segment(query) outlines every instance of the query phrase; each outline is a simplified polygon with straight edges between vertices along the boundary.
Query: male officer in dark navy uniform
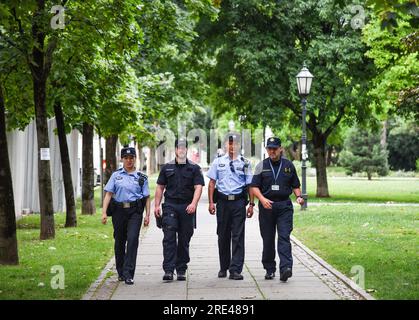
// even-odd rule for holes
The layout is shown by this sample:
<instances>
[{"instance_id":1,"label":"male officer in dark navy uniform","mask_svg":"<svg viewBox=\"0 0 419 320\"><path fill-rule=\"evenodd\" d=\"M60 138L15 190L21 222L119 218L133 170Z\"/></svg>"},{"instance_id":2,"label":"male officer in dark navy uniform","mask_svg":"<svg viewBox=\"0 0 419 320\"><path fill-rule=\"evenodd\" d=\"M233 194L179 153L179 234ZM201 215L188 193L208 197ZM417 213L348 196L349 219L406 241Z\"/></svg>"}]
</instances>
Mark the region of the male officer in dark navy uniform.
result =
<instances>
[{"instance_id":1,"label":"male officer in dark navy uniform","mask_svg":"<svg viewBox=\"0 0 419 320\"><path fill-rule=\"evenodd\" d=\"M150 208L149 189L147 176L141 172L137 172L135 166L136 152L135 148L129 147L124 147L121 151L121 155L123 167L113 173L105 187L106 192L103 203L102 214L102 223L106 224L109 212L112 216L112 221L114 229L114 235L115 243L114 247L117 273L119 281L125 281L126 284L130 285L134 284L134 277L139 239L139 234L143 217L144 207L146 211L144 222L145 227L149 224Z\"/></svg>"},{"instance_id":2,"label":"male officer in dark navy uniform","mask_svg":"<svg viewBox=\"0 0 419 320\"><path fill-rule=\"evenodd\" d=\"M245 226L246 214L249 219L253 214L253 195L250 194L250 205L246 211L248 190L247 186L251 183L252 179L251 167L250 162L239 154L240 146L240 135L232 133L228 135L228 140L226 140L226 154L215 159L214 160L207 174L210 179L208 192L209 202L209 211L211 215L216 213L220 268L218 277L223 278L227 276L227 269L230 273L229 279L239 280L243 279L242 271L244 262L245 250ZM217 201L216 208L214 201L214 193L216 193Z\"/></svg>"},{"instance_id":3,"label":"male officer in dark navy uniform","mask_svg":"<svg viewBox=\"0 0 419 320\"><path fill-rule=\"evenodd\" d=\"M262 260L263 266L266 271L265 279L270 280L274 278L276 269L275 254L275 239L276 229L278 232L278 241L277 248L280 261L280 280L285 282L288 278L292 276L292 270L293 262L291 250L290 235L293 228L293 206L289 197L293 192L297 198L297 203L301 205L305 202L301 196L300 183L294 166L292 162L282 156L283 150L280 139L273 137L268 139L266 146L269 157L258 164L250 186L254 195L259 199L259 218L260 232L263 239L263 249Z\"/></svg>"},{"instance_id":4,"label":"male officer in dark navy uniform","mask_svg":"<svg viewBox=\"0 0 419 320\"><path fill-rule=\"evenodd\" d=\"M162 280L169 281L173 280L173 274L176 269L177 280L182 281L186 280L186 276L187 264L190 260L189 251L189 243L194 231L197 205L202 193L202 189L205 184L200 166L187 159L187 141L184 139L175 140L175 149L176 159L162 166L157 182L157 186L155 194L155 214L156 218L162 217L162 228L164 233L163 244L163 256L164 254L163 268L165 272ZM162 208L163 213L161 215L160 206L164 190L166 190L164 194L165 199Z\"/></svg>"}]
</instances>

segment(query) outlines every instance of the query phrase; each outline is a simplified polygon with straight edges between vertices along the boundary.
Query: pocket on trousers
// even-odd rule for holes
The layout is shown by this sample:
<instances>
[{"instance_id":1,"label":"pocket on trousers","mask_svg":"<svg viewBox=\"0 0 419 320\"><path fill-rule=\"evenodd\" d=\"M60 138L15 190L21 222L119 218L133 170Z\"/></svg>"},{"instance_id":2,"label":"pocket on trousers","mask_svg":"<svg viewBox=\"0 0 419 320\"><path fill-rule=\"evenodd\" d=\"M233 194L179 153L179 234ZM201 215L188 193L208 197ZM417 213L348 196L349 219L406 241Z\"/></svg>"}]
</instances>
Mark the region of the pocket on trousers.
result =
<instances>
[{"instance_id":1,"label":"pocket on trousers","mask_svg":"<svg viewBox=\"0 0 419 320\"><path fill-rule=\"evenodd\" d=\"M163 209L162 223L162 227L164 231L177 231L178 227L178 221L177 216L174 210L169 209L168 211L166 206L163 207L167 209L165 210Z\"/></svg>"}]
</instances>

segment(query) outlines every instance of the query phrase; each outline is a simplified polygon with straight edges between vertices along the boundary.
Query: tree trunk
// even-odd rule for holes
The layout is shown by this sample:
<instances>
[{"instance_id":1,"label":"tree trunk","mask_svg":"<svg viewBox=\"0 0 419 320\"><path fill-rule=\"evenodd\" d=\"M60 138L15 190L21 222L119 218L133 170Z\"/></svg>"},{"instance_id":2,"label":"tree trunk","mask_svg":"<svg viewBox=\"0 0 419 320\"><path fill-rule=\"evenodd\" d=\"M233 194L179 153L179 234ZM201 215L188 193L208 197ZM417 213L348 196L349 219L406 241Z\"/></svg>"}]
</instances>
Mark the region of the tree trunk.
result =
<instances>
[{"instance_id":1,"label":"tree trunk","mask_svg":"<svg viewBox=\"0 0 419 320\"><path fill-rule=\"evenodd\" d=\"M157 168L156 163L157 162L156 157L156 148L154 147L150 147L150 161L149 159L150 167L150 175L156 172Z\"/></svg>"},{"instance_id":2,"label":"tree trunk","mask_svg":"<svg viewBox=\"0 0 419 320\"><path fill-rule=\"evenodd\" d=\"M106 162L106 166L104 178L104 183L106 186L106 184L110 178L113 172L117 170L117 165L116 148L118 137L117 135L113 135L107 138L106 139L105 152Z\"/></svg>"},{"instance_id":3,"label":"tree trunk","mask_svg":"<svg viewBox=\"0 0 419 320\"><path fill-rule=\"evenodd\" d=\"M372 178L372 173L368 171L367 172L368 181L369 180L373 179Z\"/></svg>"},{"instance_id":4,"label":"tree trunk","mask_svg":"<svg viewBox=\"0 0 419 320\"><path fill-rule=\"evenodd\" d=\"M39 81L34 76L34 95L35 103L37 136L38 148L38 168L39 192L41 221L40 240L50 239L55 237L55 231L53 205L52 189L50 171L50 159L45 160L41 160L41 149L46 149L49 154L49 144L48 129L46 107L46 86L45 81Z\"/></svg>"},{"instance_id":5,"label":"tree trunk","mask_svg":"<svg viewBox=\"0 0 419 320\"><path fill-rule=\"evenodd\" d=\"M93 154L93 147L94 129L93 125L87 123L83 123L82 163L82 214L86 214L93 215L96 211L94 196L94 177Z\"/></svg>"},{"instance_id":6,"label":"tree trunk","mask_svg":"<svg viewBox=\"0 0 419 320\"><path fill-rule=\"evenodd\" d=\"M0 150L2 150L2 155L0 158L0 264L15 265L19 264L18 254L16 232L16 223L14 201L13 189L11 172L9 160L6 136L5 109L5 105L2 88L0 83Z\"/></svg>"},{"instance_id":7,"label":"tree trunk","mask_svg":"<svg viewBox=\"0 0 419 320\"><path fill-rule=\"evenodd\" d=\"M327 167L331 165L332 155L333 150L333 146L329 145L327 148L326 164Z\"/></svg>"},{"instance_id":8,"label":"tree trunk","mask_svg":"<svg viewBox=\"0 0 419 320\"><path fill-rule=\"evenodd\" d=\"M33 17L32 34L36 45L33 46L32 51L33 62L29 66L32 74L36 123L38 150L38 179L41 223L40 240L50 239L55 237L55 231L52 192L50 170L50 160L41 160L41 149L45 149L45 152L49 152L48 130L46 104L46 83L49 71L47 67L50 61L45 61L45 49L44 47L45 33L42 29L41 21L40 17L45 9L45 1L38 0L37 4L37 8L34 12Z\"/></svg>"},{"instance_id":9,"label":"tree trunk","mask_svg":"<svg viewBox=\"0 0 419 320\"><path fill-rule=\"evenodd\" d=\"M329 197L328 184L327 180L326 161L326 138L321 134L313 134L314 157L316 168L316 180L317 184L316 197Z\"/></svg>"},{"instance_id":10,"label":"tree trunk","mask_svg":"<svg viewBox=\"0 0 419 320\"><path fill-rule=\"evenodd\" d=\"M73 184L72 179L70 160L66 136L65 131L64 118L61 105L58 100L54 105L54 109L56 120L59 143L62 169L64 184L66 204L66 218L65 227L77 227L77 222L76 209Z\"/></svg>"}]
</instances>

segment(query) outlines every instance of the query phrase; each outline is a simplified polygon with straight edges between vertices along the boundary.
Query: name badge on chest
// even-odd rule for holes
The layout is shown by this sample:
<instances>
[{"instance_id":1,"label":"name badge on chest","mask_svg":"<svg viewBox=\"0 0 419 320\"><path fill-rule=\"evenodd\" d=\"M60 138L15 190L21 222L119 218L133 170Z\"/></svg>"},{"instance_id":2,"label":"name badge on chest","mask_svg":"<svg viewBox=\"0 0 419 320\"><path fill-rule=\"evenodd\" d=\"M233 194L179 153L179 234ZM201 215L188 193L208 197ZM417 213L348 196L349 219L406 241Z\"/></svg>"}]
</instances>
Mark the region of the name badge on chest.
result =
<instances>
[{"instance_id":1,"label":"name badge on chest","mask_svg":"<svg viewBox=\"0 0 419 320\"><path fill-rule=\"evenodd\" d=\"M279 185L272 185L271 188L272 191L279 191Z\"/></svg>"}]
</instances>

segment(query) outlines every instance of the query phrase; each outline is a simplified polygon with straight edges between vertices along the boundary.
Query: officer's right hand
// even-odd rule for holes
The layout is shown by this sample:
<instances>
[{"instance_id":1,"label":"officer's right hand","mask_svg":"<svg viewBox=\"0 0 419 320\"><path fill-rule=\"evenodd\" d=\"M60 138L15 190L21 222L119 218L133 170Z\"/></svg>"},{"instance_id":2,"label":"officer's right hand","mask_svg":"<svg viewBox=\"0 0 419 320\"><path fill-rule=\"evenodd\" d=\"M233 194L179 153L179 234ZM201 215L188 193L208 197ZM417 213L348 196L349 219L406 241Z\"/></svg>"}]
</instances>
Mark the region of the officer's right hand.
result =
<instances>
[{"instance_id":1,"label":"officer's right hand","mask_svg":"<svg viewBox=\"0 0 419 320\"><path fill-rule=\"evenodd\" d=\"M154 210L154 214L156 218L159 218L161 215L161 210L160 206L156 206Z\"/></svg>"},{"instance_id":2,"label":"officer's right hand","mask_svg":"<svg viewBox=\"0 0 419 320\"><path fill-rule=\"evenodd\" d=\"M266 198L264 198L259 201L261 202L263 207L266 209L272 209L272 203L274 202Z\"/></svg>"},{"instance_id":3,"label":"officer's right hand","mask_svg":"<svg viewBox=\"0 0 419 320\"><path fill-rule=\"evenodd\" d=\"M209 205L209 209L208 210L210 214L214 215L216 211L216 208L214 203L210 203Z\"/></svg>"},{"instance_id":4,"label":"officer's right hand","mask_svg":"<svg viewBox=\"0 0 419 320\"><path fill-rule=\"evenodd\" d=\"M106 224L107 222L107 215L104 211L104 213L102 213L102 224Z\"/></svg>"}]
</instances>

